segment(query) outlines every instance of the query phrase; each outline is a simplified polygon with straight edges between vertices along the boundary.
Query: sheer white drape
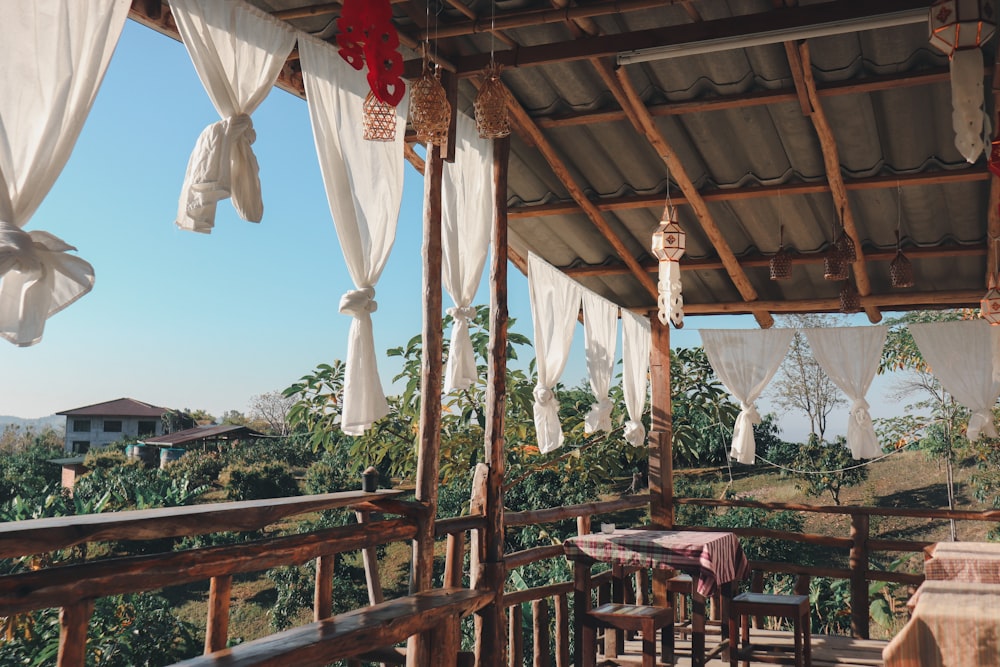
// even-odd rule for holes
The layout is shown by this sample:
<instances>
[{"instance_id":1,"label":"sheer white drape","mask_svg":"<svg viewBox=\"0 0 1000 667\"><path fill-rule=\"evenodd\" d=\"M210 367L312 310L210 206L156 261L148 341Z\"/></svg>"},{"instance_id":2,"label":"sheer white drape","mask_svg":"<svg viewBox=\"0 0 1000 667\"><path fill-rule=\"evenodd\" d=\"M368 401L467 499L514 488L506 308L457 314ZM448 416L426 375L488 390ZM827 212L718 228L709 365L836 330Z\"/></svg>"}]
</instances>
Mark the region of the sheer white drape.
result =
<instances>
[{"instance_id":1,"label":"sheer white drape","mask_svg":"<svg viewBox=\"0 0 1000 667\"><path fill-rule=\"evenodd\" d=\"M41 341L46 320L90 291L95 280L92 266L82 259L65 253L76 249L46 231L22 231L50 190L67 161L84 124L122 30L130 5L129 0L35 0L4 3L0 28L0 97L0 336L19 346L29 346Z\"/></svg>"},{"instance_id":2,"label":"sheer white drape","mask_svg":"<svg viewBox=\"0 0 1000 667\"><path fill-rule=\"evenodd\" d=\"M183 229L209 234L214 226L217 202L231 196L234 208L243 219L258 223L263 215L258 163L251 147L256 137L250 116L271 90L295 42L295 33L291 26L240 0L169 0L173 17L199 77L222 120L209 125L200 135L189 160L180 197L176 225Z\"/></svg>"},{"instance_id":3,"label":"sheer white drape","mask_svg":"<svg viewBox=\"0 0 1000 667\"><path fill-rule=\"evenodd\" d=\"M885 327L832 327L803 329L816 360L838 388L845 393L852 402L847 430L847 445L855 459L873 458L881 454L865 396L877 370L887 331Z\"/></svg>"},{"instance_id":4,"label":"sheer white drape","mask_svg":"<svg viewBox=\"0 0 1000 667\"><path fill-rule=\"evenodd\" d=\"M983 320L911 324L909 329L921 354L940 383L959 403L972 411L967 430L967 437L973 441L984 435L993 438L999 437L992 417L992 409L1000 395L1000 383L994 379L992 360L993 343L992 338L1000 333Z\"/></svg>"},{"instance_id":5,"label":"sheer white drape","mask_svg":"<svg viewBox=\"0 0 1000 667\"><path fill-rule=\"evenodd\" d=\"M533 322L537 372L537 382L534 392L534 419L540 453L548 453L562 445L564 438L558 416L559 403L554 394L554 388L565 367L581 302L581 289L579 285L536 255L530 252L528 260L529 296Z\"/></svg>"},{"instance_id":6,"label":"sheer white drape","mask_svg":"<svg viewBox=\"0 0 1000 667\"><path fill-rule=\"evenodd\" d=\"M622 383L624 399L629 419L625 424L624 437L631 445L638 447L645 444L645 429L642 423L642 417L647 396L648 376L651 341L650 320L622 309L623 376Z\"/></svg>"},{"instance_id":7,"label":"sheer white drape","mask_svg":"<svg viewBox=\"0 0 1000 667\"><path fill-rule=\"evenodd\" d=\"M374 289L383 270L395 237L403 185L403 145L407 112L406 97L396 110L396 140L391 142L366 142L362 136L362 105L368 90L367 79L341 59L334 46L300 33L298 39L304 82L313 132L328 201L349 273L356 289L343 294L339 311L353 317L348 340L341 423L342 430L348 435L360 435L377 419L389 413L378 372L374 344L371 315L377 308Z\"/></svg>"},{"instance_id":8,"label":"sheer white drape","mask_svg":"<svg viewBox=\"0 0 1000 667\"><path fill-rule=\"evenodd\" d=\"M617 341L618 307L606 299L588 290L582 289L585 342L585 353L590 385L597 402L585 417L585 433L611 430L611 414L613 406L609 398Z\"/></svg>"},{"instance_id":9,"label":"sheer white drape","mask_svg":"<svg viewBox=\"0 0 1000 667\"><path fill-rule=\"evenodd\" d=\"M732 445L730 455L740 463L751 464L755 461L755 442L752 425L759 423L761 419L754 404L779 367L794 334L794 329L771 329L767 330L700 330L706 356L718 376L731 393L740 401L741 409L734 426Z\"/></svg>"},{"instance_id":10,"label":"sheer white drape","mask_svg":"<svg viewBox=\"0 0 1000 667\"><path fill-rule=\"evenodd\" d=\"M494 188L492 174L493 141L480 138L474 120L459 112L456 121L456 151L454 164L445 163L442 176L442 283L455 305L447 311L453 318L451 343L445 373L444 392L472 387L477 378L477 369L469 331L469 322L476 315L472 303L479 285L488 253L494 218Z\"/></svg>"}]
</instances>

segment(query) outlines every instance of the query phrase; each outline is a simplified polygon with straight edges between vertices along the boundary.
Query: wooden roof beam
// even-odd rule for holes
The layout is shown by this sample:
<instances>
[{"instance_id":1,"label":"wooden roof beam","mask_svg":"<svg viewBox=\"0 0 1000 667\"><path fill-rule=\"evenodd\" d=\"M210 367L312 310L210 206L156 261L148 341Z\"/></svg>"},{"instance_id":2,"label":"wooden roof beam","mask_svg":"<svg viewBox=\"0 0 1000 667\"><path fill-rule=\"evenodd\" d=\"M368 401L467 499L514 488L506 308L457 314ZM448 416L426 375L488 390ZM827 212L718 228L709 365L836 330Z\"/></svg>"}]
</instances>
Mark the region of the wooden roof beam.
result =
<instances>
[{"instance_id":1,"label":"wooden roof beam","mask_svg":"<svg viewBox=\"0 0 1000 667\"><path fill-rule=\"evenodd\" d=\"M891 188L913 186L942 185L965 182L985 181L991 178L990 172L983 166L971 166L966 169L871 177L844 181L847 191ZM781 196L788 196L825 193L830 192L830 185L824 181L714 189L699 192L704 201L729 201L773 197L780 192ZM662 193L641 195L631 195L619 197L599 198L592 200L601 212L661 207L665 198ZM534 205L523 204L509 208L508 219L524 219L549 216L578 214L582 211L574 201L564 201L546 204ZM671 197L674 204L688 204L687 198L682 194Z\"/></svg>"},{"instance_id":2,"label":"wooden roof beam","mask_svg":"<svg viewBox=\"0 0 1000 667\"><path fill-rule=\"evenodd\" d=\"M608 84L614 94L620 96L619 103L624 108L630 108L638 124L636 129L648 139L669 170L670 175L682 191L710 242L715 248L730 278L743 298L748 302L757 301L757 293L714 220L704 200L673 150L656 126L652 116L648 113L624 68L618 68L614 73L614 77ZM766 328L773 326L773 317L763 308L752 308L754 315L761 327ZM604 79L610 75L605 64L601 74ZM619 85L611 85L616 78Z\"/></svg>"},{"instance_id":3,"label":"wooden roof beam","mask_svg":"<svg viewBox=\"0 0 1000 667\"><path fill-rule=\"evenodd\" d=\"M956 291L918 292L875 294L861 297L862 306L866 308L894 310L937 309L977 306L982 294L979 290L958 290ZM839 297L784 301L762 301L752 304L744 302L709 303L685 304L685 314L694 315L748 314L750 307L766 307L769 311L781 313L797 313L838 312L840 308ZM634 310L645 312L648 308Z\"/></svg>"},{"instance_id":4,"label":"wooden roof beam","mask_svg":"<svg viewBox=\"0 0 1000 667\"><path fill-rule=\"evenodd\" d=\"M988 287L991 279L996 276L999 268L997 254L1000 243L1000 178L989 172L990 182L987 225L987 269L984 281L984 288ZM995 110L1000 109L1000 71L1000 52L998 52L992 84L992 90ZM994 124L994 139L1000 138L1000 132ZM988 154L991 149L987 147Z\"/></svg>"},{"instance_id":5,"label":"wooden roof beam","mask_svg":"<svg viewBox=\"0 0 1000 667\"><path fill-rule=\"evenodd\" d=\"M909 259L916 261L947 258L973 258L987 255L987 245L981 243L966 245L954 245L910 248L905 251ZM629 273L628 267L616 263L563 267L559 267L561 271L576 278L583 277L602 277L619 275ZM724 270L725 266L719 258L700 258L698 259L682 259L679 264L682 271ZM740 256L738 260L741 268L769 268L771 255L759 254ZM825 253L792 254L792 266L819 264L825 260ZM889 262L895 258L896 250L894 248L871 251L865 254L868 261ZM645 269L652 273L658 270L657 262L649 260L642 263Z\"/></svg>"},{"instance_id":6,"label":"wooden roof beam","mask_svg":"<svg viewBox=\"0 0 1000 667\"><path fill-rule=\"evenodd\" d=\"M798 66L803 75L802 79L811 108L809 116L818 135L835 207L842 212L842 221L844 232L853 240L856 250L856 261L852 263L855 283L859 294L863 297L870 295L872 291L860 240L841 171L839 155L833 131L820 102L812 72L808 43L804 41L797 45L799 57L798 62L790 62L790 66ZM871 323L878 323L882 318L877 306L863 300L862 305Z\"/></svg>"},{"instance_id":7,"label":"wooden roof beam","mask_svg":"<svg viewBox=\"0 0 1000 667\"><path fill-rule=\"evenodd\" d=\"M477 18L476 14L460 0L445 0L448 4L470 19L475 21ZM487 31L492 33L498 39L507 45L513 48L517 48L518 44L502 30L497 29L491 25L491 28Z\"/></svg>"}]
</instances>

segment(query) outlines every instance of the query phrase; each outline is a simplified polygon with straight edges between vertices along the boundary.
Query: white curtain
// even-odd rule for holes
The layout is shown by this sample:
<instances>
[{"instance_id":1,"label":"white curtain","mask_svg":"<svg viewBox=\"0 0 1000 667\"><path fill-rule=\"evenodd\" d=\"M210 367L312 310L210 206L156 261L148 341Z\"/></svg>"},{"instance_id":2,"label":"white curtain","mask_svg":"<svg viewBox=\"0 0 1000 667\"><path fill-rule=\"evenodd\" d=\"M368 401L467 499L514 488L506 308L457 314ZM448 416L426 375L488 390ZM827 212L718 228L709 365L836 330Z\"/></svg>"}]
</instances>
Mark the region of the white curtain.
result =
<instances>
[{"instance_id":1,"label":"white curtain","mask_svg":"<svg viewBox=\"0 0 1000 667\"><path fill-rule=\"evenodd\" d=\"M35 0L4 3L0 23L0 130L0 336L19 346L29 346L41 341L46 320L90 291L95 280L92 265L66 252L76 248L47 232L23 230L53 185L69 157L85 121L122 30L130 5L130 0Z\"/></svg>"},{"instance_id":2,"label":"white curtain","mask_svg":"<svg viewBox=\"0 0 1000 667\"><path fill-rule=\"evenodd\" d=\"M993 419L992 409L1000 395L1000 382L994 379L992 359L993 343L992 339L998 332L983 320L911 324L909 329L921 354L940 383L959 403L972 411L967 430L967 437L974 442L981 434L995 439L998 435Z\"/></svg>"},{"instance_id":3,"label":"white curtain","mask_svg":"<svg viewBox=\"0 0 1000 667\"><path fill-rule=\"evenodd\" d=\"M815 359L838 388L845 393L852 402L847 431L847 445L855 459L870 459L881 454L865 396L877 370L887 331L885 327L831 327L804 329L805 333Z\"/></svg>"},{"instance_id":4,"label":"white curtain","mask_svg":"<svg viewBox=\"0 0 1000 667\"><path fill-rule=\"evenodd\" d=\"M617 338L618 307L606 299L588 290L582 289L585 342L585 353L590 385L597 402L585 417L585 433L611 430L611 414L613 406L609 396L615 358Z\"/></svg>"},{"instance_id":5,"label":"white curtain","mask_svg":"<svg viewBox=\"0 0 1000 667\"><path fill-rule=\"evenodd\" d=\"M291 26L240 0L169 0L173 17L199 77L222 120L209 125L200 135L189 160L180 197L176 224L183 229L209 234L214 226L217 201L231 196L234 208L243 219L259 223L263 214L258 164L251 147L256 137L250 116L271 90L295 42L295 33Z\"/></svg>"},{"instance_id":6,"label":"white curtain","mask_svg":"<svg viewBox=\"0 0 1000 667\"><path fill-rule=\"evenodd\" d=\"M537 382L534 392L534 419L540 453L551 452L563 444L564 437L558 415L559 405L553 390L565 368L581 303L581 289L578 284L531 252L528 261L529 296L533 322L537 372Z\"/></svg>"},{"instance_id":7,"label":"white curtain","mask_svg":"<svg viewBox=\"0 0 1000 667\"><path fill-rule=\"evenodd\" d=\"M649 320L626 310L622 310L623 377L622 384L624 399L629 419L625 424L624 436L627 442L636 447L644 446L646 433L641 421L648 392L648 372L650 359L651 333Z\"/></svg>"},{"instance_id":8,"label":"white curtain","mask_svg":"<svg viewBox=\"0 0 1000 667\"><path fill-rule=\"evenodd\" d=\"M339 311L353 317L348 340L341 427L345 434L359 435L389 411L378 373L374 344L371 315L377 308L375 288L394 242L403 186L403 144L407 112L406 97L396 110L396 140L391 142L365 141L362 135L362 105L369 87L365 76L352 68L338 55L336 47L300 33L298 43L311 123L328 201L349 273L356 288L343 294Z\"/></svg>"},{"instance_id":9,"label":"white curtain","mask_svg":"<svg viewBox=\"0 0 1000 667\"><path fill-rule=\"evenodd\" d=\"M794 329L769 329L765 330L701 330L701 336L706 356L722 382L741 404L741 410L735 422L730 456L745 464L752 464L755 459L755 441L752 426L760 422L761 418L754 404L778 369L782 361L794 334Z\"/></svg>"},{"instance_id":10,"label":"white curtain","mask_svg":"<svg viewBox=\"0 0 1000 667\"><path fill-rule=\"evenodd\" d=\"M469 331L469 322L476 315L472 303L479 285L488 252L494 217L493 202L495 190L492 175L493 141L480 138L474 120L459 112L456 121L456 153L454 164L445 163L442 176L442 283L455 305L447 310L453 319L451 343L446 367L444 387L445 392L472 387L477 378L477 368Z\"/></svg>"}]
</instances>

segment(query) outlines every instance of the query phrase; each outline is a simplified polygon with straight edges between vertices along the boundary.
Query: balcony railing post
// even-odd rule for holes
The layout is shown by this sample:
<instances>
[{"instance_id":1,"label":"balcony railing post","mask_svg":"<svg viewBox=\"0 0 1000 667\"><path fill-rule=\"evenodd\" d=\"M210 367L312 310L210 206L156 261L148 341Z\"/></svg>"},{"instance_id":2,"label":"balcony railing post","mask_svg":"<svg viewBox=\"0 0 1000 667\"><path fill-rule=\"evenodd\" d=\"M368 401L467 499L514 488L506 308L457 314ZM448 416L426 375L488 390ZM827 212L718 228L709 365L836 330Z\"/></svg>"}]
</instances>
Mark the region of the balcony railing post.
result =
<instances>
[{"instance_id":1,"label":"balcony railing post","mask_svg":"<svg viewBox=\"0 0 1000 667\"><path fill-rule=\"evenodd\" d=\"M58 667L84 667L86 660L86 645L89 622L94 608L94 603L92 599L86 599L81 601L69 604L61 608L59 616L60 624L60 638L57 661Z\"/></svg>"},{"instance_id":2,"label":"balcony railing post","mask_svg":"<svg viewBox=\"0 0 1000 667\"><path fill-rule=\"evenodd\" d=\"M570 667L569 638L569 619L568 598L566 594L561 594L555 597L556 655L555 667Z\"/></svg>"},{"instance_id":3,"label":"balcony railing post","mask_svg":"<svg viewBox=\"0 0 1000 667\"><path fill-rule=\"evenodd\" d=\"M232 576L211 577L210 584L208 606L208 612L204 650L206 654L225 648L228 641L228 630L232 583Z\"/></svg>"},{"instance_id":4,"label":"balcony railing post","mask_svg":"<svg viewBox=\"0 0 1000 667\"><path fill-rule=\"evenodd\" d=\"M853 636L865 639L869 639L869 600L867 579L869 558L868 544L869 538L869 515L860 513L852 513L850 535L852 542L850 553L850 569L851 623Z\"/></svg>"},{"instance_id":5,"label":"balcony railing post","mask_svg":"<svg viewBox=\"0 0 1000 667\"><path fill-rule=\"evenodd\" d=\"M318 621L332 616L332 590L335 562L335 557L332 553L319 556L316 560L316 572L314 602L314 620Z\"/></svg>"},{"instance_id":6,"label":"balcony railing post","mask_svg":"<svg viewBox=\"0 0 1000 667\"><path fill-rule=\"evenodd\" d=\"M549 614L547 598L532 601L533 631L534 636L533 661L534 667L551 667L549 640Z\"/></svg>"}]
</instances>

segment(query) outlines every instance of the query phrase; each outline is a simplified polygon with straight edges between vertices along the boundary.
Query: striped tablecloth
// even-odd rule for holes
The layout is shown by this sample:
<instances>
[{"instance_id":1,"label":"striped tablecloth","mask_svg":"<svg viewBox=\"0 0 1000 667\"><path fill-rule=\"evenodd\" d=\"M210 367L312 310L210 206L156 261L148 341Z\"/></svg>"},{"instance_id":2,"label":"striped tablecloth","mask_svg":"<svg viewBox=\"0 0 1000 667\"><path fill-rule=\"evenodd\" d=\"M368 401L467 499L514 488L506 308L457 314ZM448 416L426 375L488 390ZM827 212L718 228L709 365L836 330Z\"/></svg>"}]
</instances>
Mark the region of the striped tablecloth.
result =
<instances>
[{"instance_id":1,"label":"striped tablecloth","mask_svg":"<svg viewBox=\"0 0 1000 667\"><path fill-rule=\"evenodd\" d=\"M623 529L610 534L598 533L569 538L563 544L567 558L574 560L592 560L627 566L676 569L688 572L697 577L697 592L706 597L716 594L722 584L740 580L749 575L749 565L736 535L731 533L691 531L668 531L633 529Z\"/></svg>"},{"instance_id":2,"label":"striped tablecloth","mask_svg":"<svg viewBox=\"0 0 1000 667\"><path fill-rule=\"evenodd\" d=\"M1000 584L1000 543L978 542L942 542L935 545L931 554L931 558L924 562L925 580L951 580L969 582Z\"/></svg>"},{"instance_id":3,"label":"striped tablecloth","mask_svg":"<svg viewBox=\"0 0 1000 667\"><path fill-rule=\"evenodd\" d=\"M920 595L910 620L883 651L884 667L979 667L1000 666L1000 584L990 584L953 581L929 580L922 585Z\"/></svg>"}]
</instances>

